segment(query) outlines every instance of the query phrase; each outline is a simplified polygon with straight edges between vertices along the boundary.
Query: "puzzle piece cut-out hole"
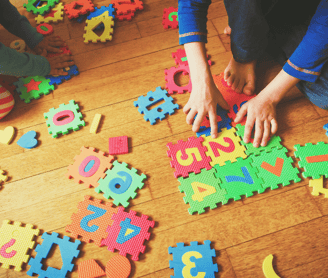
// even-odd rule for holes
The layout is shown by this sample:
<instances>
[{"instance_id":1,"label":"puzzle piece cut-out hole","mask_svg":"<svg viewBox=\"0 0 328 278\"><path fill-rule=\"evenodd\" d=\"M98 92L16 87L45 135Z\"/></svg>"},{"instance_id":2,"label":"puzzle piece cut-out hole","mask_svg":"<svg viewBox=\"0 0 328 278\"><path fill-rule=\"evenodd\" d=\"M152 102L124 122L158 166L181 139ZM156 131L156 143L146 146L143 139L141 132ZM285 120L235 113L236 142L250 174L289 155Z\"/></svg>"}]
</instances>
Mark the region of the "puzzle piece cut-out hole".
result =
<instances>
[{"instance_id":1,"label":"puzzle piece cut-out hole","mask_svg":"<svg viewBox=\"0 0 328 278\"><path fill-rule=\"evenodd\" d=\"M177 72L174 76L174 82L177 86L182 87L186 86L189 83L190 79L189 73L186 71L180 71L182 72ZM185 57L186 59L187 61L187 57Z\"/></svg>"},{"instance_id":2,"label":"puzzle piece cut-out hole","mask_svg":"<svg viewBox=\"0 0 328 278\"><path fill-rule=\"evenodd\" d=\"M165 103L165 100L164 99L160 99L156 101L147 106L146 107L147 110L149 111L157 108L161 105ZM149 101L154 101L154 99L155 98L151 97L150 96ZM156 111L161 112L162 112L162 109L160 108Z\"/></svg>"},{"instance_id":3,"label":"puzzle piece cut-out hole","mask_svg":"<svg viewBox=\"0 0 328 278\"><path fill-rule=\"evenodd\" d=\"M42 266L41 270L42 269L46 271L48 268L49 267L55 268L59 270L62 268L63 264L61 252L59 247L58 244L54 243L51 248L49 252L47 257L41 260Z\"/></svg>"}]
</instances>

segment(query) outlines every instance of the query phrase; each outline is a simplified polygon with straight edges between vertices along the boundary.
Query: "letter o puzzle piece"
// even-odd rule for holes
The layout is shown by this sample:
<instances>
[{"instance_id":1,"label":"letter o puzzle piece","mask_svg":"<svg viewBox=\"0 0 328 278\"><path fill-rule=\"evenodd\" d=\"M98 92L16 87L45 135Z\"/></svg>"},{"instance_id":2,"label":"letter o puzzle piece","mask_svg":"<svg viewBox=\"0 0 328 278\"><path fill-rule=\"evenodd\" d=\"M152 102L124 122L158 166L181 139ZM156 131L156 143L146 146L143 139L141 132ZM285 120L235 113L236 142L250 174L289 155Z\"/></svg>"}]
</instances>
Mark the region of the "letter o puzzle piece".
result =
<instances>
[{"instance_id":1,"label":"letter o puzzle piece","mask_svg":"<svg viewBox=\"0 0 328 278\"><path fill-rule=\"evenodd\" d=\"M3 268L9 269L10 266L14 266L14 271L21 271L23 263L27 263L29 259L30 255L28 253L28 249L33 249L35 244L34 237L39 235L39 229L33 229L33 225L27 223L23 228L21 222L14 222L11 224L9 220L4 220L1 228L0 229L0 262Z\"/></svg>"},{"instance_id":2,"label":"letter o puzzle piece","mask_svg":"<svg viewBox=\"0 0 328 278\"><path fill-rule=\"evenodd\" d=\"M188 277L198 277L215 278L215 272L218 272L218 268L217 264L213 264L213 260L216 256L215 250L210 248L211 240L205 240L203 246L196 241L190 242L190 246L185 246L184 243L177 243L177 247L168 247L168 253L173 255L173 260L169 261L170 267L174 269L174 276L170 276L173 277L179 278Z\"/></svg>"},{"instance_id":3,"label":"letter o puzzle piece","mask_svg":"<svg viewBox=\"0 0 328 278\"><path fill-rule=\"evenodd\" d=\"M59 134L68 134L70 130L79 131L80 127L85 126L85 122L83 119L82 113L78 112L79 108L79 107L78 103L77 105L74 100L70 100L68 104L61 104L58 109L52 108L48 111L50 112L44 113L45 120L46 119L47 119L46 123L48 127L48 131L50 135L51 134L53 138L57 138ZM74 118L70 117L69 119L69 123L65 125L59 125L59 126L54 123L62 114L57 114L63 111L72 111L74 115Z\"/></svg>"},{"instance_id":4,"label":"letter o puzzle piece","mask_svg":"<svg viewBox=\"0 0 328 278\"><path fill-rule=\"evenodd\" d=\"M87 188L95 187L99 185L98 180L105 177L106 175L105 171L113 166L111 162L114 160L114 156L106 156L104 152L96 152L94 148L81 147L81 154L74 158L75 162L68 167L68 172L66 176L70 179L70 178L74 178L76 183L84 183Z\"/></svg>"},{"instance_id":5,"label":"letter o puzzle piece","mask_svg":"<svg viewBox=\"0 0 328 278\"><path fill-rule=\"evenodd\" d=\"M90 259L82 262L78 265L78 278L95 278L100 277L106 275L105 271L103 271L103 270L94 259Z\"/></svg>"},{"instance_id":6,"label":"letter o puzzle piece","mask_svg":"<svg viewBox=\"0 0 328 278\"><path fill-rule=\"evenodd\" d=\"M172 94L176 92L180 94L184 93L186 91L190 93L192 89L192 86L191 79L189 79L189 83L187 85L183 86L179 86L176 84L174 79L175 75L181 72L184 75L190 74L189 66L181 65L177 66L179 67L172 67L169 69L165 69L165 77L166 83L165 87L168 91L169 94Z\"/></svg>"},{"instance_id":7,"label":"letter o puzzle piece","mask_svg":"<svg viewBox=\"0 0 328 278\"><path fill-rule=\"evenodd\" d=\"M53 28L50 24L45 23L38 25L36 28L36 29L40 34L45 35L43 36L49 35L53 33Z\"/></svg>"},{"instance_id":8,"label":"letter o puzzle piece","mask_svg":"<svg viewBox=\"0 0 328 278\"><path fill-rule=\"evenodd\" d=\"M42 244L37 246L35 250L37 253L35 257L29 260L30 269L26 272L30 277L37 273L41 277L57 278L58 277L66 277L67 273L72 271L75 265L71 263L73 259L78 257L80 252L78 248L81 242L79 240L75 240L75 242L71 242L69 237L65 236L63 238L59 238L59 234L54 232L51 234L43 233L42 237L43 241ZM42 260L47 258L53 244L57 244L59 246L62 260L63 264L61 269L53 268L49 266L44 271L43 267Z\"/></svg>"},{"instance_id":9,"label":"letter o puzzle piece","mask_svg":"<svg viewBox=\"0 0 328 278\"><path fill-rule=\"evenodd\" d=\"M163 24L164 29L168 29L170 27L173 29L177 29L179 26L178 12L178 8L170 7L168 8L164 8L162 26Z\"/></svg>"},{"instance_id":10,"label":"letter o puzzle piece","mask_svg":"<svg viewBox=\"0 0 328 278\"><path fill-rule=\"evenodd\" d=\"M101 16L103 15L96 17L89 19L91 20L86 20L86 25L84 29L85 30L85 34L83 36L85 44L90 42L97 43L98 41L105 42L108 40L111 41L113 32L114 21L112 16ZM104 24L104 30L100 36L97 35L93 30L97 28L100 24Z\"/></svg>"},{"instance_id":11,"label":"letter o puzzle piece","mask_svg":"<svg viewBox=\"0 0 328 278\"><path fill-rule=\"evenodd\" d=\"M143 245L144 240L149 240L150 236L148 232L149 227L154 227L155 223L154 221L149 221L146 215L137 216L135 211L130 210L130 213L125 212L123 207L119 207L117 213L112 218L114 221L113 225L107 227L108 237L102 241L102 246L106 245L108 250L112 252L116 249L120 251L119 254L126 257L126 253L132 255L132 260L136 261L139 260L139 254L144 252L147 246ZM122 243L118 243L119 240Z\"/></svg>"},{"instance_id":12,"label":"letter o puzzle piece","mask_svg":"<svg viewBox=\"0 0 328 278\"><path fill-rule=\"evenodd\" d=\"M64 8L65 12L69 19L78 18L79 16L87 14L89 12L93 12L94 10L94 5L91 0L77 0L65 5ZM83 6L79 8L78 9L79 6Z\"/></svg>"},{"instance_id":13,"label":"letter o puzzle piece","mask_svg":"<svg viewBox=\"0 0 328 278\"><path fill-rule=\"evenodd\" d=\"M47 2L47 4L39 7L37 5L40 0L29 0L27 4L23 4L23 6L28 12L32 12L34 14L38 14L42 15L47 12L54 7L55 7L55 5L59 3L59 0L42 0L42 2Z\"/></svg>"},{"instance_id":14,"label":"letter o puzzle piece","mask_svg":"<svg viewBox=\"0 0 328 278\"><path fill-rule=\"evenodd\" d=\"M66 232L70 232L74 238L82 237L81 240L88 243L92 240L97 246L101 246L101 240L107 237L109 235L106 231L108 226L111 226L113 222L111 219L114 214L116 214L118 209L112 207L113 203L105 203L103 204L101 200L97 199L91 200L91 196L84 196L84 200L78 204L78 213L73 214L71 218L72 223L65 228Z\"/></svg>"},{"instance_id":15,"label":"letter o puzzle piece","mask_svg":"<svg viewBox=\"0 0 328 278\"><path fill-rule=\"evenodd\" d=\"M120 255L116 255L113 257L107 262L106 267L106 272L107 278L128 278L130 274L131 270L131 264L129 260L125 257Z\"/></svg>"},{"instance_id":16,"label":"letter o puzzle piece","mask_svg":"<svg viewBox=\"0 0 328 278\"><path fill-rule=\"evenodd\" d=\"M103 192L106 199L112 198L115 205L121 204L126 208L129 204L129 198L134 199L137 195L136 191L138 187L140 190L144 185L143 180L147 178L145 174L138 175L137 170L133 168L129 169L127 164L123 162L119 163L117 160L113 162L113 167L106 171L106 176L98 181L100 185L94 190L98 193Z\"/></svg>"},{"instance_id":17,"label":"letter o puzzle piece","mask_svg":"<svg viewBox=\"0 0 328 278\"><path fill-rule=\"evenodd\" d=\"M17 50L20 54L21 53L25 52L26 46L26 44L24 40L15 40L10 43L10 48Z\"/></svg>"},{"instance_id":18,"label":"letter o puzzle piece","mask_svg":"<svg viewBox=\"0 0 328 278\"><path fill-rule=\"evenodd\" d=\"M64 6L63 8L63 3L59 3L50 11L42 15L38 15L35 19L37 24L46 23L52 23L50 22L56 23L63 20L63 16L64 10L63 12Z\"/></svg>"}]
</instances>

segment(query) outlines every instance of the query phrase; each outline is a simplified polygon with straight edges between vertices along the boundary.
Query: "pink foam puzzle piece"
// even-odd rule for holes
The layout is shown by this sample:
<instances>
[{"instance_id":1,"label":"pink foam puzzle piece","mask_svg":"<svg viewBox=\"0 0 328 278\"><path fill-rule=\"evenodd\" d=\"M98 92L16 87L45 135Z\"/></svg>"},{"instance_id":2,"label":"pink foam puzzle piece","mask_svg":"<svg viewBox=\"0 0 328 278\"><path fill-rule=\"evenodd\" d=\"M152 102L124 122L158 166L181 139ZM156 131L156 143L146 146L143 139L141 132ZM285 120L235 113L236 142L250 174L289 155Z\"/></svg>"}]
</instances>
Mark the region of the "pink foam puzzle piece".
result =
<instances>
[{"instance_id":1,"label":"pink foam puzzle piece","mask_svg":"<svg viewBox=\"0 0 328 278\"><path fill-rule=\"evenodd\" d=\"M109 138L109 154L113 155L120 154L124 154L128 153L128 137L126 136L118 136L120 137L115 137Z\"/></svg>"}]
</instances>

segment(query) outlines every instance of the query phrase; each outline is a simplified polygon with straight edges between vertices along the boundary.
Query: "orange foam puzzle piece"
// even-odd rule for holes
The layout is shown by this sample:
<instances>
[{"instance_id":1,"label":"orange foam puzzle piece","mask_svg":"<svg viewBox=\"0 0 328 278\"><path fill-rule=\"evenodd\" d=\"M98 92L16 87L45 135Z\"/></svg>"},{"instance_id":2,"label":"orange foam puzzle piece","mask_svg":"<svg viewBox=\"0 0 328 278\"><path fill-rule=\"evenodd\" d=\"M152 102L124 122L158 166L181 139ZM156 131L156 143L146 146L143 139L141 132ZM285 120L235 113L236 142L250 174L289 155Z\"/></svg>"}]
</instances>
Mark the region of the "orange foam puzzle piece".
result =
<instances>
[{"instance_id":1,"label":"orange foam puzzle piece","mask_svg":"<svg viewBox=\"0 0 328 278\"><path fill-rule=\"evenodd\" d=\"M126 278L130 275L131 269L131 264L128 258L125 257L121 255L116 255L109 260L106 265L106 274L108 278L115 278L119 277L122 278Z\"/></svg>"},{"instance_id":2,"label":"orange foam puzzle piece","mask_svg":"<svg viewBox=\"0 0 328 278\"><path fill-rule=\"evenodd\" d=\"M105 271L102 269L94 259L90 259L82 262L78 265L78 277L81 278L95 278L100 277L106 275Z\"/></svg>"}]
</instances>

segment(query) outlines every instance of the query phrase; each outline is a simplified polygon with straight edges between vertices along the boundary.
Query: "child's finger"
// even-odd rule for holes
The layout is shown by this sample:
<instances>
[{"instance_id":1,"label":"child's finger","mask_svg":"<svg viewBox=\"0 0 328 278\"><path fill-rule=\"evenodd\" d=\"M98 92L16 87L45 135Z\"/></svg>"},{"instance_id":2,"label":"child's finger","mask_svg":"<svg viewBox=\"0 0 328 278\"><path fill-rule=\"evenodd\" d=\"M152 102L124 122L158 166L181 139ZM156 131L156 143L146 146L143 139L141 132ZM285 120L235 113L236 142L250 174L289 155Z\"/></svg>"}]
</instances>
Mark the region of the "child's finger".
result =
<instances>
[{"instance_id":1,"label":"child's finger","mask_svg":"<svg viewBox=\"0 0 328 278\"><path fill-rule=\"evenodd\" d=\"M191 107L188 101L187 104L183 107L183 111L186 115L190 110Z\"/></svg>"},{"instance_id":2,"label":"child's finger","mask_svg":"<svg viewBox=\"0 0 328 278\"><path fill-rule=\"evenodd\" d=\"M275 118L274 117L271 121L271 133L274 134L277 132L278 128L278 124Z\"/></svg>"},{"instance_id":3,"label":"child's finger","mask_svg":"<svg viewBox=\"0 0 328 278\"><path fill-rule=\"evenodd\" d=\"M192 109L191 109L187 115L186 120L187 124L192 125L194 121L195 115L196 117L197 111Z\"/></svg>"},{"instance_id":4,"label":"child's finger","mask_svg":"<svg viewBox=\"0 0 328 278\"><path fill-rule=\"evenodd\" d=\"M205 115L204 111L199 112L198 110L198 113L194 122L192 129L193 132L197 132L198 131L205 116Z\"/></svg>"},{"instance_id":5,"label":"child's finger","mask_svg":"<svg viewBox=\"0 0 328 278\"><path fill-rule=\"evenodd\" d=\"M255 118L254 118L250 116L249 116L246 121L245 128L244 137L243 139L245 143L249 143L250 141L251 136L253 127L255 122Z\"/></svg>"},{"instance_id":6,"label":"child's finger","mask_svg":"<svg viewBox=\"0 0 328 278\"><path fill-rule=\"evenodd\" d=\"M220 93L218 96L218 99L219 97L218 103L220 107L226 110L230 110L230 106L229 105Z\"/></svg>"},{"instance_id":7,"label":"child's finger","mask_svg":"<svg viewBox=\"0 0 328 278\"><path fill-rule=\"evenodd\" d=\"M263 121L257 120L255 122L255 133L254 137L253 146L257 148L258 147L260 146L260 143L262 139L264 130L264 125Z\"/></svg>"},{"instance_id":8,"label":"child's finger","mask_svg":"<svg viewBox=\"0 0 328 278\"><path fill-rule=\"evenodd\" d=\"M60 49L59 48L48 45L47 50L50 52L58 53L62 53L63 51Z\"/></svg>"},{"instance_id":9,"label":"child's finger","mask_svg":"<svg viewBox=\"0 0 328 278\"><path fill-rule=\"evenodd\" d=\"M217 120L216 111L214 112L213 110L209 112L209 117L211 129L211 132L212 138L216 138L217 136L218 131Z\"/></svg>"},{"instance_id":10,"label":"child's finger","mask_svg":"<svg viewBox=\"0 0 328 278\"><path fill-rule=\"evenodd\" d=\"M247 111L248 104L246 102L240 109L237 113L237 114L234 120L235 123L239 123L244 117L246 115Z\"/></svg>"},{"instance_id":11,"label":"child's finger","mask_svg":"<svg viewBox=\"0 0 328 278\"><path fill-rule=\"evenodd\" d=\"M270 137L271 129L271 125L269 121L267 120L265 120L264 123L264 131L262 140L261 145L262 147L266 146L268 141L269 141Z\"/></svg>"}]
</instances>

